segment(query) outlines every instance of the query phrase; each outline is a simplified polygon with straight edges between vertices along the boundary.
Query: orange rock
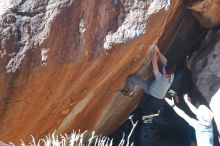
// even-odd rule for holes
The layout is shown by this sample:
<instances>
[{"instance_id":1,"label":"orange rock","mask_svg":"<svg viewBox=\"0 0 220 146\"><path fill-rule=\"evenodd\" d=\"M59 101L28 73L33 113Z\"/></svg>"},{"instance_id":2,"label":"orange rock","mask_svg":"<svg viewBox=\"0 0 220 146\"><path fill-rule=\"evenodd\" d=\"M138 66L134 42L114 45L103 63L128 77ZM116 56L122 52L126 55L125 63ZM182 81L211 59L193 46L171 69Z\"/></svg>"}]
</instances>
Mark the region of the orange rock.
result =
<instances>
[{"instance_id":1,"label":"orange rock","mask_svg":"<svg viewBox=\"0 0 220 146\"><path fill-rule=\"evenodd\" d=\"M31 134L36 138L41 138L47 134L57 130L58 133L69 132L73 129L90 130L94 130L103 134L108 134L115 130L127 117L130 112L135 108L139 101L140 92L132 99L122 96L119 91L123 86L127 76L132 73L137 72L148 57L148 48L158 40L162 34L169 12L165 11L162 4L154 3L144 5L138 0L134 4L129 0L124 4L119 1L115 1L109 0L98 3L90 0L80 1L62 1L54 0L49 3L41 2L33 8L25 9L26 11L31 10L31 12L24 12L17 8L25 7L34 6L27 4L33 2L26 0L13 10L13 15L9 12L2 18L5 19L11 15L16 18L16 24L14 21L9 24L0 25L11 29L11 33L4 33L3 38L5 41L1 44L6 53L0 60L1 67L0 74L0 99L6 101L5 105L0 107L0 138L5 142L11 141L17 144L22 138L25 142L29 139ZM111 30L112 37L123 36L114 43L113 39L108 42L112 48L108 50L103 49L105 38ZM134 25L134 36L125 33L121 35L119 29L122 25L127 26L122 30L131 34ZM170 7L174 13L179 8L172 4ZM131 15L131 9L135 11L141 9L140 13ZM141 28L146 25L145 29L136 32L140 24ZM28 28L32 30L23 32L22 28ZM25 46L25 39L29 40L28 46ZM148 11L149 5L152 8ZM37 12L42 9L42 13Z\"/></svg>"},{"instance_id":2,"label":"orange rock","mask_svg":"<svg viewBox=\"0 0 220 146\"><path fill-rule=\"evenodd\" d=\"M220 24L220 12L219 14L220 6L220 1L216 0L202 0L204 1L195 2L191 4L192 5L188 8L192 10L194 15L204 27L209 28L217 26Z\"/></svg>"}]
</instances>

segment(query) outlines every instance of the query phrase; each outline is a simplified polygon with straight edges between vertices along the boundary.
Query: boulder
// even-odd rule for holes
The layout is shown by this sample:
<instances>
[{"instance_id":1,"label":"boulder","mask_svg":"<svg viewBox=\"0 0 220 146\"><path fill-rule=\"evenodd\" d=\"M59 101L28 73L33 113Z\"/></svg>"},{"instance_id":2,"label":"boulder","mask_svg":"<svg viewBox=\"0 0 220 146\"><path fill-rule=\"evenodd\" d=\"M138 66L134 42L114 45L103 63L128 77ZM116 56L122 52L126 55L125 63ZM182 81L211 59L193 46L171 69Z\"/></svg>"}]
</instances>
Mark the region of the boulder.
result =
<instances>
[{"instance_id":1,"label":"boulder","mask_svg":"<svg viewBox=\"0 0 220 146\"><path fill-rule=\"evenodd\" d=\"M207 28L211 28L220 25L220 15L219 11L220 9L220 1L218 0L204 0L200 1L200 0L195 1L193 0L188 0L191 1L189 6L187 7L193 11L193 15L198 19L201 24L202 25Z\"/></svg>"},{"instance_id":2,"label":"boulder","mask_svg":"<svg viewBox=\"0 0 220 146\"><path fill-rule=\"evenodd\" d=\"M218 131L220 131L220 120L219 113L220 109L218 105L220 97L218 92L217 94L218 89L219 91L220 85L220 31L220 28L210 29L205 38L202 42L200 48L192 55L188 61L187 65L188 67L191 71L193 81L196 88L199 92L201 97L199 98L205 98L206 101L210 106L214 114L215 121L218 127Z\"/></svg>"},{"instance_id":3,"label":"boulder","mask_svg":"<svg viewBox=\"0 0 220 146\"><path fill-rule=\"evenodd\" d=\"M36 139L41 138L57 129L57 133L69 132L73 129L90 130L94 130L105 135L113 131L126 119L128 114L133 110L138 103L141 92L137 92L137 98L130 99L121 95L119 91L123 87L124 82L128 75L137 71L146 60L149 60L148 54L152 47L158 40L163 33L168 15L175 13L178 9L180 1L175 1L170 4L170 1L154 0L147 1L139 0L108 0L102 1L80 0L43 0L45 1L19 0L16 1L11 0L7 1L0 1L0 28L1 32L0 39L0 109L0 138L5 142L11 141L16 144L22 139L25 141L29 140L31 133Z\"/></svg>"}]
</instances>

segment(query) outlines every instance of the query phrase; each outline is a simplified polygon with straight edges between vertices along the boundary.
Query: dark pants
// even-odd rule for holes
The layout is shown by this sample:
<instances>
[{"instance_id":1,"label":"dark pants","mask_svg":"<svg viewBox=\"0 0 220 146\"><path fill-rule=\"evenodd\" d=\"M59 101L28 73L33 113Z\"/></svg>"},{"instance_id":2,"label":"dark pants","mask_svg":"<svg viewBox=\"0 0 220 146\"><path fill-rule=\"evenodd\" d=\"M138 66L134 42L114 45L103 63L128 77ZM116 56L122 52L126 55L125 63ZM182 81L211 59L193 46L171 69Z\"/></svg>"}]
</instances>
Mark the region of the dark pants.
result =
<instances>
[{"instance_id":1,"label":"dark pants","mask_svg":"<svg viewBox=\"0 0 220 146\"><path fill-rule=\"evenodd\" d=\"M157 113L159 109L161 109L166 103L165 99L158 99L152 96L148 95L147 94L147 98L146 100L142 105L141 103L142 115L146 115L153 114Z\"/></svg>"},{"instance_id":2,"label":"dark pants","mask_svg":"<svg viewBox=\"0 0 220 146\"><path fill-rule=\"evenodd\" d=\"M137 85L142 88L145 92L145 93L149 94L149 87L151 83L151 81L149 80L146 81L142 79L135 75L130 75L132 76L129 76L126 82L126 87L130 92L133 91L134 91L135 84L136 85Z\"/></svg>"},{"instance_id":3,"label":"dark pants","mask_svg":"<svg viewBox=\"0 0 220 146\"><path fill-rule=\"evenodd\" d=\"M163 99L158 99L154 97L149 95L149 87L151 84L152 80L148 80L146 81L142 79L135 75L131 75L133 76L129 76L127 80L126 87L129 91L134 91L135 84L136 85L140 86L143 90L144 90L148 97L146 102L148 102L144 104L144 110L147 111L155 113L157 113L158 109L162 108L165 102L165 100Z\"/></svg>"}]
</instances>

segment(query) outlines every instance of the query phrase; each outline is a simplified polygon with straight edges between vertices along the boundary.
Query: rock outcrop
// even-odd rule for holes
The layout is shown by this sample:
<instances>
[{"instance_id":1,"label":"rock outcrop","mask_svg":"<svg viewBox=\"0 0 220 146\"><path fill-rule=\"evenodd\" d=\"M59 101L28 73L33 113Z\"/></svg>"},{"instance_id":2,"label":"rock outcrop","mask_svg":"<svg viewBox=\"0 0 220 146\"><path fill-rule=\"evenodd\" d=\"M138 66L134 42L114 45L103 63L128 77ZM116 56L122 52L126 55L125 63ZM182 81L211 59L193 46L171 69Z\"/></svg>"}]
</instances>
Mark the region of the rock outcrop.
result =
<instances>
[{"instance_id":1,"label":"rock outcrop","mask_svg":"<svg viewBox=\"0 0 220 146\"><path fill-rule=\"evenodd\" d=\"M151 51L155 43L159 41L159 45L167 52L167 57L177 63L179 68L188 56L195 49L207 31L199 26L196 21L184 7L181 0L170 1L166 0L107 0L103 1L79 0L40 0L34 1L28 0L6 1L0 1L0 75L0 138L5 142L11 141L17 144L22 139L27 141L31 134L37 139L55 130L59 133L69 132L73 129L94 130L105 135L114 131L126 118L129 113L137 106L141 93L137 88L136 97L131 99L123 96L119 92L129 74L137 72L142 76L149 64ZM212 30L208 34L200 49L192 56L188 66L192 72L195 84L208 102L219 87L219 68L215 68L219 63L219 30ZM203 0L188 7L196 12L194 14L202 25L208 28L219 25L218 1Z\"/></svg>"},{"instance_id":2,"label":"rock outcrop","mask_svg":"<svg viewBox=\"0 0 220 146\"><path fill-rule=\"evenodd\" d=\"M191 58L188 62L188 67L191 70L194 83L198 90L201 94L201 97L205 98L207 102L210 106L215 116L215 120L219 130L220 132L220 119L219 114L217 114L220 110L219 106L215 105L219 103L220 97L214 96L216 97L212 99L213 95L219 90L220 86L220 28L215 28L217 29L211 29L206 36L201 45L199 49L193 54Z\"/></svg>"},{"instance_id":3,"label":"rock outcrop","mask_svg":"<svg viewBox=\"0 0 220 146\"><path fill-rule=\"evenodd\" d=\"M112 0L102 1L80 0L48 0L40 1L23 0L11 1L1 2L0 15L0 28L1 32L0 41L0 101L0 139L6 142L10 141L18 143L20 139L28 140L31 133L36 138L40 138L46 134L57 130L58 133L69 132L73 129L89 130L93 130L103 134L108 134L116 129L138 102L139 98L130 99L121 95L118 91L122 88L127 75L131 73L136 72L147 59L148 54L152 47L159 39L163 32L167 17L177 11L181 1L173 1L170 6L170 1L160 0L145 1L139 0Z\"/></svg>"},{"instance_id":4,"label":"rock outcrop","mask_svg":"<svg viewBox=\"0 0 220 146\"><path fill-rule=\"evenodd\" d=\"M199 49L193 54L191 58L188 62L188 65L192 72L194 79L196 85L204 97L207 97L207 102L210 102L210 99L219 88L220 86L220 67L219 69L220 61L220 55L219 57L220 51L220 30L218 29L213 29L208 32Z\"/></svg>"},{"instance_id":5,"label":"rock outcrop","mask_svg":"<svg viewBox=\"0 0 220 146\"><path fill-rule=\"evenodd\" d=\"M177 69L180 69L184 64L186 60L187 56L190 56L192 52L196 49L201 42L201 41L205 36L207 32L207 29L203 28L196 19L191 13L190 11L185 9L183 5L181 8L180 6L178 13L175 14L174 17L169 18L169 24L171 25L166 25L165 30L159 41L160 46L163 46L164 51L166 55L167 59L173 61L177 65Z\"/></svg>"},{"instance_id":6,"label":"rock outcrop","mask_svg":"<svg viewBox=\"0 0 220 146\"><path fill-rule=\"evenodd\" d=\"M188 8L192 10L193 14L197 19L201 25L207 28L211 28L202 43L196 48L199 48L193 55L188 62L188 67L191 71L194 84L201 97L199 98L204 98L209 105L212 110L214 114L214 118L217 125L218 131L220 131L220 118L219 114L220 109L218 105L216 104L220 102L219 94L220 82L220 72L219 68L220 60L220 28L219 30L220 22L220 12L219 14L220 6L220 1L216 0L205 0L197 2L192 1Z\"/></svg>"},{"instance_id":7,"label":"rock outcrop","mask_svg":"<svg viewBox=\"0 0 220 146\"><path fill-rule=\"evenodd\" d=\"M193 10L193 13L194 15L204 27L211 28L220 25L220 12L219 14L220 6L220 1L218 0L201 0L203 1L196 0L198 1L188 0L192 2L188 8Z\"/></svg>"}]
</instances>

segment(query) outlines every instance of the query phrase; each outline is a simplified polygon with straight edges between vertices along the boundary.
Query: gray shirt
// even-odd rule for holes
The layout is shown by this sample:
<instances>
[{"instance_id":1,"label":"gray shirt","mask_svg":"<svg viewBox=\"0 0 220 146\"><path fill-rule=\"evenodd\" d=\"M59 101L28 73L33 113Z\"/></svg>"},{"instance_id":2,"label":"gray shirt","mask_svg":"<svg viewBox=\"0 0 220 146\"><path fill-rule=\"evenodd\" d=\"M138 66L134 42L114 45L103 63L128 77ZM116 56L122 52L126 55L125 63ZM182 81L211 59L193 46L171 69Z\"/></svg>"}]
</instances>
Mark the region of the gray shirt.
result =
<instances>
[{"instance_id":1,"label":"gray shirt","mask_svg":"<svg viewBox=\"0 0 220 146\"><path fill-rule=\"evenodd\" d=\"M156 98L160 99L164 99L167 91L169 89L174 77L174 74L171 74L169 78L167 78L159 72L156 76L154 81L152 81L151 85L149 87L149 94L155 97Z\"/></svg>"}]
</instances>

